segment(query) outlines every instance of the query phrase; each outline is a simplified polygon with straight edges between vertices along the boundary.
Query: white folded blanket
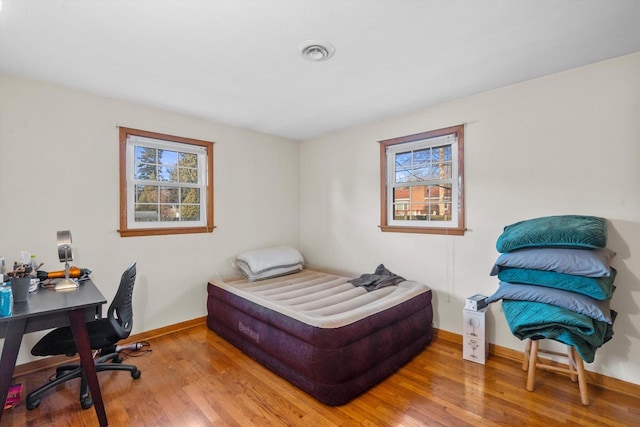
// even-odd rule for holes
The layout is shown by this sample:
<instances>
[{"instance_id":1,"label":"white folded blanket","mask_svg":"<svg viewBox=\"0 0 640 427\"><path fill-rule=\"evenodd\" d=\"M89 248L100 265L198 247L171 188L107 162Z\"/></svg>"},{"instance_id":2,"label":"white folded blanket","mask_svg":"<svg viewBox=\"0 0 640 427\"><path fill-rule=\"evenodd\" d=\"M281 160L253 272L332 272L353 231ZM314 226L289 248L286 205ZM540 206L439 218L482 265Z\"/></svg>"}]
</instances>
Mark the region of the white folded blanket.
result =
<instances>
[{"instance_id":1,"label":"white folded blanket","mask_svg":"<svg viewBox=\"0 0 640 427\"><path fill-rule=\"evenodd\" d=\"M304 260L300 252L294 248L287 246L277 246L243 252L236 257L236 264L244 276L253 281L293 273L301 270L303 265Z\"/></svg>"}]
</instances>

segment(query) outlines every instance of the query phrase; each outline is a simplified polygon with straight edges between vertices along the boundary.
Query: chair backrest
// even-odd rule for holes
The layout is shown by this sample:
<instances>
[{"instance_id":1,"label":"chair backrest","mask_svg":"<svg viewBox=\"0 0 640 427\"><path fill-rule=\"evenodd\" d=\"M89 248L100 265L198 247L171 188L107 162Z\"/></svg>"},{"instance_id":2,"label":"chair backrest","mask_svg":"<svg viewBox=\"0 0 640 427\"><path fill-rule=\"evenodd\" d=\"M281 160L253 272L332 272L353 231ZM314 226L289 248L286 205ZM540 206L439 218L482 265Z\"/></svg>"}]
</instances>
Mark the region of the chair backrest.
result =
<instances>
[{"instance_id":1,"label":"chair backrest","mask_svg":"<svg viewBox=\"0 0 640 427\"><path fill-rule=\"evenodd\" d=\"M136 260L123 272L119 287L116 294L109 307L107 315L114 330L122 340L131 334L133 319L132 298L136 275Z\"/></svg>"}]
</instances>

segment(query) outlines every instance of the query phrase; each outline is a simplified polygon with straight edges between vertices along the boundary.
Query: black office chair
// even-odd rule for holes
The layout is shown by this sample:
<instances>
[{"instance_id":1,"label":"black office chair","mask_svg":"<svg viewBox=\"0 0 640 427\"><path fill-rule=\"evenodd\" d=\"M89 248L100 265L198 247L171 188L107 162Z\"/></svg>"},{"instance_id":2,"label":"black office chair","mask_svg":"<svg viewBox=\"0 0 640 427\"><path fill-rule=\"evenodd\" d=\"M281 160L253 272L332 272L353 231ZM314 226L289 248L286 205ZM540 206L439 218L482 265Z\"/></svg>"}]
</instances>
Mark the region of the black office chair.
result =
<instances>
[{"instance_id":1,"label":"black office chair","mask_svg":"<svg viewBox=\"0 0 640 427\"><path fill-rule=\"evenodd\" d=\"M108 310L107 317L94 320L87 323L87 330L91 348L99 351L100 356L94 359L97 372L112 370L129 371L133 379L140 379L141 373L136 366L123 364L119 354L122 348L116 345L118 341L126 338L131 334L133 313L132 308L132 297L136 274L136 262L133 262L122 275L118 290ZM42 394L58 385L75 378L81 377L80 400L83 410L91 407L93 403L89 394L87 382L79 363L63 365L57 368L55 377L45 384L27 395L26 401L28 410L36 409L39 405ZM77 351L72 332L70 327L63 327L51 331L36 344L30 352L35 356L65 355L73 356ZM133 348L139 348L138 344Z\"/></svg>"}]
</instances>

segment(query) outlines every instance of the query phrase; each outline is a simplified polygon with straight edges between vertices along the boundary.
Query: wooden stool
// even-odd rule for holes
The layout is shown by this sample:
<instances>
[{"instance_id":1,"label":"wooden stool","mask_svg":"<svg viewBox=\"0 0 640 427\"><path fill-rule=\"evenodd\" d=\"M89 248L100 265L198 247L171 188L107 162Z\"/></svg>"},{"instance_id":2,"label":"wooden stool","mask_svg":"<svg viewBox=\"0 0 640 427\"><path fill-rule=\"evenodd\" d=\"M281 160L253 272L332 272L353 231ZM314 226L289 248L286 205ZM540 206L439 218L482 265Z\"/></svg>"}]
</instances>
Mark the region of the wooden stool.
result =
<instances>
[{"instance_id":1,"label":"wooden stool","mask_svg":"<svg viewBox=\"0 0 640 427\"><path fill-rule=\"evenodd\" d=\"M535 380L535 373L536 369L542 369L561 373L568 374L573 382L578 382L579 386L581 401L583 405L589 405L588 393L585 373L583 361L572 345L567 345L567 354L541 349L539 349L539 340L526 339L522 369L528 373L526 389L533 392ZM550 354L568 358L568 368L565 368L543 363L538 358L538 353Z\"/></svg>"}]
</instances>

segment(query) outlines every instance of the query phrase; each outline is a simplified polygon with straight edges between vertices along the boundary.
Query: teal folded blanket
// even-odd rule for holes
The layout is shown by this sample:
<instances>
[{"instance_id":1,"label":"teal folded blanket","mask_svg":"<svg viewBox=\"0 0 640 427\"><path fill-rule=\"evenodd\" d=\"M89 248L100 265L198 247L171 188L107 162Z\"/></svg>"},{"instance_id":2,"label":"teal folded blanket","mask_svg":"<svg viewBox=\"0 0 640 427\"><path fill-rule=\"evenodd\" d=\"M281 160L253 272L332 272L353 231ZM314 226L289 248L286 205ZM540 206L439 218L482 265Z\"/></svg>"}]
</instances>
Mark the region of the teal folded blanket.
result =
<instances>
[{"instance_id":1,"label":"teal folded blanket","mask_svg":"<svg viewBox=\"0 0 640 427\"><path fill-rule=\"evenodd\" d=\"M523 248L538 247L590 248L602 248L606 246L607 238L607 232L605 220L599 217L579 215L561 215L536 218L522 221L507 226L497 240L496 249L502 253L508 252Z\"/></svg>"},{"instance_id":2,"label":"teal folded blanket","mask_svg":"<svg viewBox=\"0 0 640 427\"><path fill-rule=\"evenodd\" d=\"M612 325L572 311L564 308L539 302L525 301L503 300L502 305L505 316L512 333L521 340L528 339L552 339L574 347L583 360L588 363L593 362L596 350L613 337ZM614 320L617 313L612 309L611 313Z\"/></svg>"},{"instance_id":3,"label":"teal folded blanket","mask_svg":"<svg viewBox=\"0 0 640 427\"><path fill-rule=\"evenodd\" d=\"M608 277L596 278L573 275L542 270L502 267L498 274L498 278L504 282L542 286L574 292L589 296L598 300L606 300L611 298L614 288L614 283L617 272L614 268L610 268L612 274Z\"/></svg>"}]
</instances>

